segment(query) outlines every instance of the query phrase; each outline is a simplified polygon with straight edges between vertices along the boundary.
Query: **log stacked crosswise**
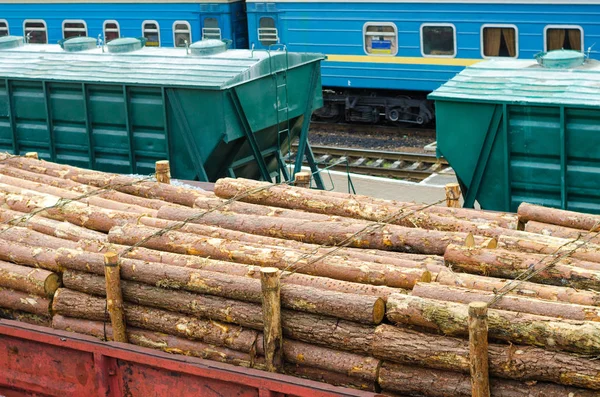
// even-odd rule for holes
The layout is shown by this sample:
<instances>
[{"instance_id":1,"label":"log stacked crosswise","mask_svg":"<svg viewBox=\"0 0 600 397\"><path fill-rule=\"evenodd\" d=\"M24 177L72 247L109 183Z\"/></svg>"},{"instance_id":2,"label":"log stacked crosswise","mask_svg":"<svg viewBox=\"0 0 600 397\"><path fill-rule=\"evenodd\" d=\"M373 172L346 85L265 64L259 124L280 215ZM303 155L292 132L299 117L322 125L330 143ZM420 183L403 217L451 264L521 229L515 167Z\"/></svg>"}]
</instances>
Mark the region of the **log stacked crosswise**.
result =
<instances>
[{"instance_id":1,"label":"log stacked crosswise","mask_svg":"<svg viewBox=\"0 0 600 397\"><path fill-rule=\"evenodd\" d=\"M471 396L474 378L493 396L597 396L600 389L600 323L600 251L597 218L524 204L516 214L422 205L238 179L219 179L212 193L169 182L168 171L158 169L159 181L104 173L22 157L0 157L0 317L196 357L318 380L337 385L404 396ZM482 302L486 310L487 341L468 314L471 302ZM268 274L277 275L277 294L272 288ZM473 358L474 345L488 352ZM469 342L469 328L480 339ZM116 266L106 267L108 257ZM480 375L486 367L490 377Z\"/></svg>"}]
</instances>

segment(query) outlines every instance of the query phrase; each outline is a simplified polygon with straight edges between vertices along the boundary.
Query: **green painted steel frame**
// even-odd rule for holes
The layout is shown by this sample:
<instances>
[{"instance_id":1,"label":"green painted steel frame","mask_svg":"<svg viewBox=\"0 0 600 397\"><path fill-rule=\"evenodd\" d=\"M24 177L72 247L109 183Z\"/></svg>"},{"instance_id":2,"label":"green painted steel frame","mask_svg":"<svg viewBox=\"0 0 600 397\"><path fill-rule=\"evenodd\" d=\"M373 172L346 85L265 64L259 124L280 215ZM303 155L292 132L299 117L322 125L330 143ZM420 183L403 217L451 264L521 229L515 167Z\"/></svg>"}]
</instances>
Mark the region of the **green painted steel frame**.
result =
<instances>
[{"instance_id":1,"label":"green painted steel frame","mask_svg":"<svg viewBox=\"0 0 600 397\"><path fill-rule=\"evenodd\" d=\"M129 100L129 88L123 84L122 90L124 102L125 120L125 124L126 130L128 137L128 144L130 165L130 169L133 174L137 173L137 163L135 154L135 150L133 132L131 125L130 107Z\"/></svg>"},{"instance_id":2,"label":"green painted steel frame","mask_svg":"<svg viewBox=\"0 0 600 397\"><path fill-rule=\"evenodd\" d=\"M81 86L83 102L85 121L85 126L88 139L89 151L89 168L94 170L95 159L95 155L93 134L91 122L91 117L89 107L89 98L87 84L83 83L82 82Z\"/></svg>"},{"instance_id":3,"label":"green painted steel frame","mask_svg":"<svg viewBox=\"0 0 600 397\"><path fill-rule=\"evenodd\" d=\"M49 143L48 144L49 152L51 161L56 161L56 151L54 135L54 127L52 119L51 93L49 90L49 85L47 81L43 81L42 85L45 109L46 111L46 122L47 126Z\"/></svg>"},{"instance_id":4,"label":"green painted steel frame","mask_svg":"<svg viewBox=\"0 0 600 397\"><path fill-rule=\"evenodd\" d=\"M14 154L19 155L20 153L18 142L18 138L16 128L15 112L14 108L12 90L10 82L8 79L5 79L5 83L7 96L8 110L9 122L12 134L12 142L13 150Z\"/></svg>"}]
</instances>

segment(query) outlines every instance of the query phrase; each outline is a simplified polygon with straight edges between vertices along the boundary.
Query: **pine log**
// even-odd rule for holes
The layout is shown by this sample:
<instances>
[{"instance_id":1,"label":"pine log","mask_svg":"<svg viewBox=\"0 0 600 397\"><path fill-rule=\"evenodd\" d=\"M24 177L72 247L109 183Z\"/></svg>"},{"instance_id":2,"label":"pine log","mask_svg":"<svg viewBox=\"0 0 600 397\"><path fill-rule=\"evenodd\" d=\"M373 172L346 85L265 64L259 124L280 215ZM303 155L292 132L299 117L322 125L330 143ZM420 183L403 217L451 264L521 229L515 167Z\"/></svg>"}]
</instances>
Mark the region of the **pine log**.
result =
<instances>
[{"instance_id":1,"label":"pine log","mask_svg":"<svg viewBox=\"0 0 600 397\"><path fill-rule=\"evenodd\" d=\"M260 269L261 277L262 302L263 322L263 347L267 371L272 372L281 372L283 369L283 342L281 322L281 294L280 271L276 268L267 268Z\"/></svg>"},{"instance_id":2,"label":"pine log","mask_svg":"<svg viewBox=\"0 0 600 397\"><path fill-rule=\"evenodd\" d=\"M0 288L0 307L2 308L16 310L38 315L41 316L50 316L50 307L51 301L47 298L34 295L28 293L7 288Z\"/></svg>"},{"instance_id":3,"label":"pine log","mask_svg":"<svg viewBox=\"0 0 600 397\"><path fill-rule=\"evenodd\" d=\"M228 240L232 240L265 246L293 249L305 253L309 252L313 255L323 255L330 252L333 248L291 240L264 236L227 229L220 227L189 223L177 229L179 231ZM426 255L399 253L381 250L367 250L356 248L336 247L335 256L342 256L350 260L371 262L410 268L423 267L432 272L437 273L443 269L443 259ZM178 223L177 221L145 217L141 217L140 223L149 227L162 228L172 227Z\"/></svg>"},{"instance_id":4,"label":"pine log","mask_svg":"<svg viewBox=\"0 0 600 397\"><path fill-rule=\"evenodd\" d=\"M121 203L99 197L91 192L83 195L69 190L31 181L0 174L0 190L5 192L14 194L55 199L60 198L71 200L75 200L78 202L96 206L102 208L155 216L157 211L142 207L134 205ZM81 197L87 195L89 193L89 197Z\"/></svg>"},{"instance_id":5,"label":"pine log","mask_svg":"<svg viewBox=\"0 0 600 397\"><path fill-rule=\"evenodd\" d=\"M534 298L510 295L505 295L491 306L495 309L534 314L542 316L575 320L584 321L600 321L600 307L588 306L567 303L546 301ZM448 286L437 283L417 283L411 293L414 296L430 299L468 304L475 301L490 302L496 297L496 293L459 287Z\"/></svg>"},{"instance_id":6,"label":"pine log","mask_svg":"<svg viewBox=\"0 0 600 397\"><path fill-rule=\"evenodd\" d=\"M73 241L78 241L81 239L93 239L101 241L107 241L106 234L87 229L70 223L47 218L40 216L32 216L28 214L10 210L5 208L0 208L0 222L7 224L28 228L37 232L56 237Z\"/></svg>"},{"instance_id":7,"label":"pine log","mask_svg":"<svg viewBox=\"0 0 600 397\"><path fill-rule=\"evenodd\" d=\"M6 319L10 320L23 322L29 324L38 326L51 327L51 319L50 315L41 315L29 313L24 311L8 309L0 308L0 319Z\"/></svg>"},{"instance_id":8,"label":"pine log","mask_svg":"<svg viewBox=\"0 0 600 397\"><path fill-rule=\"evenodd\" d=\"M600 244L600 238L597 232L589 232L584 230L555 225L533 221L528 221L525 225L525 232L534 233L566 239L580 239L595 244Z\"/></svg>"},{"instance_id":9,"label":"pine log","mask_svg":"<svg viewBox=\"0 0 600 397\"><path fill-rule=\"evenodd\" d=\"M57 249L62 247L69 248L77 248L77 243L73 241L48 235L26 228L15 226L0 225L0 239L33 247L43 247L53 249Z\"/></svg>"},{"instance_id":10,"label":"pine log","mask_svg":"<svg viewBox=\"0 0 600 397\"><path fill-rule=\"evenodd\" d=\"M573 288L545 285L529 282L520 282L517 287L508 294L536 298L579 305L594 306L600 306L600 293L593 291L578 290ZM503 279L460 273L455 273L449 270L445 270L438 274L435 281L441 284L491 292L499 291L513 280Z\"/></svg>"},{"instance_id":11,"label":"pine log","mask_svg":"<svg viewBox=\"0 0 600 397\"><path fill-rule=\"evenodd\" d=\"M205 213L201 211L197 211L196 219L189 222L222 227L233 230L272 237L290 239L308 243L332 246L346 244L351 247L398 251L412 253L442 255L448 244L455 243L459 244L463 243L467 235L461 232L446 232L434 230L428 230L392 225L379 225L374 229L375 224L363 224L334 217L327 221L317 221L288 218L278 218L218 212ZM163 219L180 220L181 216L178 207L164 206L158 212L158 217ZM483 242L483 238L478 237L478 242ZM453 222L452 218L448 218L448 222Z\"/></svg>"},{"instance_id":12,"label":"pine log","mask_svg":"<svg viewBox=\"0 0 600 397\"><path fill-rule=\"evenodd\" d=\"M472 302L468 308L468 321L470 369L472 392L472 397L490 397L490 392L488 362L488 347L487 304L484 302Z\"/></svg>"},{"instance_id":13,"label":"pine log","mask_svg":"<svg viewBox=\"0 0 600 397\"><path fill-rule=\"evenodd\" d=\"M82 194L87 194L94 191L98 191L99 188L76 182L71 180L28 171L0 164L0 174L8 175L17 178L73 191ZM113 190L106 190L96 195L105 199L152 209L157 210L168 202L164 202L166 201L145 198L132 195Z\"/></svg>"},{"instance_id":14,"label":"pine log","mask_svg":"<svg viewBox=\"0 0 600 397\"><path fill-rule=\"evenodd\" d=\"M3 261L0 261L0 287L7 288L32 294L42 296L47 296L51 297L60 285L60 278L58 274L42 269L37 269Z\"/></svg>"},{"instance_id":15,"label":"pine log","mask_svg":"<svg viewBox=\"0 0 600 397\"><path fill-rule=\"evenodd\" d=\"M553 263L553 257L549 256L538 257L516 254L510 251L499 249L472 248L450 245L446 251L444 258L448 266L455 270L459 270L468 273L486 275L494 277L516 278L526 271L540 271L529 279L534 282L562 286L568 286L579 289L587 289L600 290L600 271L572 266L560 261ZM585 266L593 267L593 263L589 263Z\"/></svg>"},{"instance_id":16,"label":"pine log","mask_svg":"<svg viewBox=\"0 0 600 397\"><path fill-rule=\"evenodd\" d=\"M170 334L229 348L247 353L254 352L258 335L256 331L245 329L241 327L210 320L196 318L169 311L126 303L124 305L127 325L152 331ZM104 299L95 297L83 293L61 288L56 293L52 305L54 312L64 316L99 321L107 321Z\"/></svg>"},{"instance_id":17,"label":"pine log","mask_svg":"<svg viewBox=\"0 0 600 397\"><path fill-rule=\"evenodd\" d=\"M170 184L171 182L170 165L168 160L161 160L155 162L155 177L158 182L163 183Z\"/></svg>"},{"instance_id":18,"label":"pine log","mask_svg":"<svg viewBox=\"0 0 600 397\"><path fill-rule=\"evenodd\" d=\"M122 291L125 301L140 305L153 307L172 311L202 318L208 318L224 322L231 323L258 330L263 330L261 305L235 300L227 299L215 296L198 294L185 291L167 290L163 288L132 281L122 281ZM63 274L63 283L66 288L92 295L106 297L104 277L98 275L70 270L65 270Z\"/></svg>"},{"instance_id":19,"label":"pine log","mask_svg":"<svg viewBox=\"0 0 600 397\"><path fill-rule=\"evenodd\" d=\"M126 253L124 257L150 262L162 263L166 264L234 275L256 278L260 277L258 266L248 265L222 261L190 255L179 254L142 248L136 248L130 252ZM305 274L285 272L285 282L287 283L341 292L380 297L385 301L393 293L406 293L405 289L377 285L373 285L337 280L325 277L318 277ZM115 244L107 244L94 241L80 241L78 248L88 252L97 253L104 253L109 251L122 252L129 247Z\"/></svg>"},{"instance_id":20,"label":"pine log","mask_svg":"<svg viewBox=\"0 0 600 397\"><path fill-rule=\"evenodd\" d=\"M374 392L378 391L375 382L362 380L333 371L297 364L284 364L284 372L288 375L323 382L331 385L356 389Z\"/></svg>"},{"instance_id":21,"label":"pine log","mask_svg":"<svg viewBox=\"0 0 600 397\"><path fill-rule=\"evenodd\" d=\"M460 201L461 192L460 189L460 185L457 183L449 183L445 185L446 203L447 207L457 208L461 208Z\"/></svg>"},{"instance_id":22,"label":"pine log","mask_svg":"<svg viewBox=\"0 0 600 397\"><path fill-rule=\"evenodd\" d=\"M346 281L405 288L411 288L417 281L428 281L432 275L427 271L421 269L399 268L372 263L358 262L351 262L339 257L327 257L317 260L297 252L278 249L272 249L220 239L189 235L184 233L176 232L168 232L156 237L157 229L130 225L126 225L122 227L113 228L109 234L109 241L113 243L129 245L137 244L149 237L142 245L147 248L185 254L200 255L221 260L226 260L268 267L276 267L283 270L292 271Z\"/></svg>"},{"instance_id":23,"label":"pine log","mask_svg":"<svg viewBox=\"0 0 600 397\"><path fill-rule=\"evenodd\" d=\"M540 348L527 346L494 344L489 343L489 369L491 376L522 381L541 381L596 390L600 390L600 363L577 355L550 351ZM372 344L374 357L406 365L453 371L469 374L468 341L453 337L434 335L388 325L380 325L376 329ZM460 326L466 328L466 317L465 324Z\"/></svg>"},{"instance_id":24,"label":"pine log","mask_svg":"<svg viewBox=\"0 0 600 397\"><path fill-rule=\"evenodd\" d=\"M105 286L106 288L106 309L109 315L113 332L113 339L118 342L127 343L126 326L124 315L123 301L121 283L119 258L117 253L113 252L109 252L104 255Z\"/></svg>"},{"instance_id":25,"label":"pine log","mask_svg":"<svg viewBox=\"0 0 600 397\"><path fill-rule=\"evenodd\" d=\"M40 196L9 194L0 191L0 203L6 205L12 210L27 213L38 211L40 215L53 219L63 221L67 221L76 225L98 231L107 232L114 226L137 221L140 216L140 213L131 213L123 211L114 210L110 210L77 202L66 202L62 205L59 205L59 198L41 198Z\"/></svg>"},{"instance_id":26,"label":"pine log","mask_svg":"<svg viewBox=\"0 0 600 397\"><path fill-rule=\"evenodd\" d=\"M522 203L519 207L517 212L520 221L524 222L531 221L536 221L556 225L588 231L600 231L600 216L589 214L552 208L526 203Z\"/></svg>"},{"instance_id":27,"label":"pine log","mask_svg":"<svg viewBox=\"0 0 600 397\"><path fill-rule=\"evenodd\" d=\"M29 267L37 267L54 272L59 272L60 268L56 262L56 253L54 249L42 247L36 247L9 241L3 239L8 233L0 234L0 260L2 260Z\"/></svg>"},{"instance_id":28,"label":"pine log","mask_svg":"<svg viewBox=\"0 0 600 397\"><path fill-rule=\"evenodd\" d=\"M127 336L130 343L140 346L161 350L166 352L201 358L246 367L252 367L254 359L253 354L236 351L225 347L220 347L171 335L146 330L138 328L129 327L127 330ZM52 317L52 327L61 330L80 333L96 337L103 340L112 340L112 327L100 321L95 321L66 317L57 314Z\"/></svg>"},{"instance_id":29,"label":"pine log","mask_svg":"<svg viewBox=\"0 0 600 397\"><path fill-rule=\"evenodd\" d=\"M472 397L469 376L457 372L437 370L435 371L425 368L396 364L388 362L383 362L379 376L379 384L383 389L399 392L409 396L444 397ZM597 392L543 382L531 382L527 383L500 379L490 379L491 397L590 397L595 396Z\"/></svg>"},{"instance_id":30,"label":"pine log","mask_svg":"<svg viewBox=\"0 0 600 397\"><path fill-rule=\"evenodd\" d=\"M180 186L163 184L156 182L152 182L139 178L88 170L71 166L20 157L9 158L5 155L1 155L0 159L5 164L28 171L71 180L81 183L104 188L109 187L118 191L142 197L158 199L187 206L192 207L196 198L205 195L201 191Z\"/></svg>"},{"instance_id":31,"label":"pine log","mask_svg":"<svg viewBox=\"0 0 600 397\"><path fill-rule=\"evenodd\" d=\"M292 209L301 209L307 211L375 221L379 221L403 210L409 212L422 209L423 205L403 202L379 200L362 196L341 194L323 191L315 192L309 189L281 185L267 188L267 184L261 182L238 178L238 179L224 178L218 180L215 186L215 195L224 198L240 197L241 201L259 204ZM515 229L517 221L516 216L508 214L494 213L458 208L430 207L422 210L415 216L425 215L432 213L451 216L467 220L482 219L498 222L500 226ZM410 227L410 223L400 220L396 220L397 223ZM249 194L247 193L253 189L263 189Z\"/></svg>"},{"instance_id":32,"label":"pine log","mask_svg":"<svg viewBox=\"0 0 600 397\"><path fill-rule=\"evenodd\" d=\"M600 324L596 322L568 320L561 320L544 316L493 309L488 312L489 337L510 342L543 347L547 349L562 350L582 354L590 354L597 355L600 351ZM467 323L468 315L467 305L458 303L442 301L408 295L392 295L389 299L387 305L387 317L392 323L414 325L442 332L447 335L458 336L464 336L468 335Z\"/></svg>"},{"instance_id":33,"label":"pine log","mask_svg":"<svg viewBox=\"0 0 600 397\"><path fill-rule=\"evenodd\" d=\"M579 241L554 238L559 241L544 241L527 239L513 236L500 236L498 240L499 246L512 251L532 253L547 254L551 255L569 252L569 257L575 259L592 262L600 262L600 246L590 243L586 243L582 240Z\"/></svg>"},{"instance_id":34,"label":"pine log","mask_svg":"<svg viewBox=\"0 0 600 397\"><path fill-rule=\"evenodd\" d=\"M129 259L121 259L121 277L126 280L133 280L166 288L179 289L257 303L261 303L261 284L257 279L207 271ZM286 284L282 286L281 297L283 307L313 313L331 315L349 320L373 324L378 324L383 319L385 308L383 300L377 297L337 292L291 284ZM103 265L98 256L81 251L61 249L58 253L57 261L60 265L68 269L91 272L97 274L103 274Z\"/></svg>"}]
</instances>

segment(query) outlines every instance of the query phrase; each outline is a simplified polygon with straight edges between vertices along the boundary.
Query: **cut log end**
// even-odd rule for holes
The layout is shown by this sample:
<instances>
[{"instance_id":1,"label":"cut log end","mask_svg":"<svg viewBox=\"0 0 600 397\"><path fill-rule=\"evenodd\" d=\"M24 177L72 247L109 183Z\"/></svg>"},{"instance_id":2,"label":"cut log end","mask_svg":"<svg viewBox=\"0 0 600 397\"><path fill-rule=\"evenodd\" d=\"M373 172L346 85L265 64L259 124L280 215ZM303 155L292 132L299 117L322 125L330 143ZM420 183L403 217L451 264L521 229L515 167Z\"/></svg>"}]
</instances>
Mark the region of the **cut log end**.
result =
<instances>
[{"instance_id":1,"label":"cut log end","mask_svg":"<svg viewBox=\"0 0 600 397\"><path fill-rule=\"evenodd\" d=\"M425 270L421 276L421 277L419 281L424 282L431 282L433 278L431 271Z\"/></svg>"},{"instance_id":2,"label":"cut log end","mask_svg":"<svg viewBox=\"0 0 600 397\"><path fill-rule=\"evenodd\" d=\"M61 280L59 275L55 273L51 273L46 279L44 283L44 289L47 296L53 296L54 294L60 286L61 284Z\"/></svg>"},{"instance_id":3,"label":"cut log end","mask_svg":"<svg viewBox=\"0 0 600 397\"><path fill-rule=\"evenodd\" d=\"M375 324L379 324L382 322L385 315L386 305L383 299L380 298L379 297L373 306L373 323Z\"/></svg>"},{"instance_id":4,"label":"cut log end","mask_svg":"<svg viewBox=\"0 0 600 397\"><path fill-rule=\"evenodd\" d=\"M26 158L36 159L37 160L39 159L38 152L27 152L25 155Z\"/></svg>"},{"instance_id":5,"label":"cut log end","mask_svg":"<svg viewBox=\"0 0 600 397\"><path fill-rule=\"evenodd\" d=\"M471 302L468 309L469 311L469 315L476 316L476 317L487 316L488 304L485 302L475 301L477 302Z\"/></svg>"},{"instance_id":6,"label":"cut log end","mask_svg":"<svg viewBox=\"0 0 600 397\"><path fill-rule=\"evenodd\" d=\"M115 252L110 252L104 253L104 262L105 266L114 267L118 265L118 263L119 255Z\"/></svg>"}]
</instances>

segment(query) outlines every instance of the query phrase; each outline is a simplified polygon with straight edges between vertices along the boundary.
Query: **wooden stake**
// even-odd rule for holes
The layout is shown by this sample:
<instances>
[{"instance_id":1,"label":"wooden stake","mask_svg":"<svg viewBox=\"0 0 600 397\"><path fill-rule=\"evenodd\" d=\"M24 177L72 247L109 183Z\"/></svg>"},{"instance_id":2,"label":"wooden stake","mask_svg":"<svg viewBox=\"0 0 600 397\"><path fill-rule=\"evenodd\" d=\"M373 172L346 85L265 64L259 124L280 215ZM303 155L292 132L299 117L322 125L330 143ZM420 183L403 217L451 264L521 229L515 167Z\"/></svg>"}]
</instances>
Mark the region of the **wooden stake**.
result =
<instances>
[{"instance_id":1,"label":"wooden stake","mask_svg":"<svg viewBox=\"0 0 600 397\"><path fill-rule=\"evenodd\" d=\"M488 347L487 304L483 302L472 302L469 305L468 315L469 313L468 321L470 356L470 366L472 389L472 397L490 397L488 366Z\"/></svg>"},{"instance_id":2,"label":"wooden stake","mask_svg":"<svg viewBox=\"0 0 600 397\"><path fill-rule=\"evenodd\" d=\"M310 188L310 186L312 175L310 172L299 172L295 174L294 179L294 185L298 187L309 188Z\"/></svg>"},{"instance_id":3,"label":"wooden stake","mask_svg":"<svg viewBox=\"0 0 600 397\"><path fill-rule=\"evenodd\" d=\"M171 177L170 172L170 165L168 160L162 160L160 161L156 161L155 166L155 176L158 182L163 183L170 184Z\"/></svg>"},{"instance_id":4,"label":"wooden stake","mask_svg":"<svg viewBox=\"0 0 600 397\"><path fill-rule=\"evenodd\" d=\"M263 345L265 354L267 370L271 372L281 372L283 368L282 330L281 321L280 298L280 273L277 268L269 267L261 268L262 305L263 311L263 322L264 326L263 333Z\"/></svg>"},{"instance_id":5,"label":"wooden stake","mask_svg":"<svg viewBox=\"0 0 600 397\"><path fill-rule=\"evenodd\" d=\"M106 290L106 296L107 308L111 321L113 332L113 340L117 342L122 342L127 343L126 329L123 304L120 276L120 267L118 254L114 252L109 252L104 255Z\"/></svg>"},{"instance_id":6,"label":"wooden stake","mask_svg":"<svg viewBox=\"0 0 600 397\"><path fill-rule=\"evenodd\" d=\"M458 183L450 183L445 185L446 201L447 207L452 207L461 208L460 201L459 201L461 194L460 187Z\"/></svg>"},{"instance_id":7,"label":"wooden stake","mask_svg":"<svg viewBox=\"0 0 600 397\"><path fill-rule=\"evenodd\" d=\"M39 160L38 153L36 152L27 152L25 155L26 158L32 158L37 160L38 158Z\"/></svg>"}]
</instances>

